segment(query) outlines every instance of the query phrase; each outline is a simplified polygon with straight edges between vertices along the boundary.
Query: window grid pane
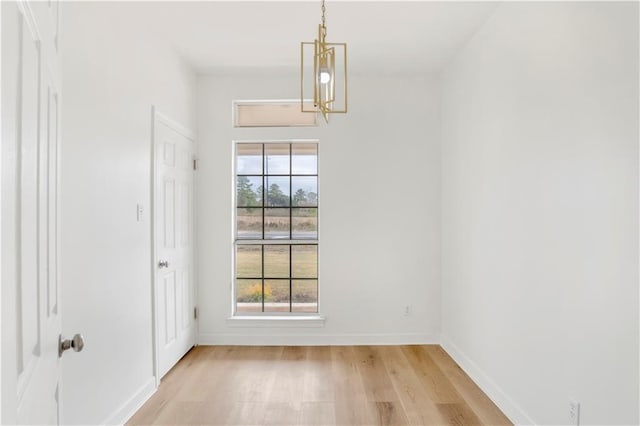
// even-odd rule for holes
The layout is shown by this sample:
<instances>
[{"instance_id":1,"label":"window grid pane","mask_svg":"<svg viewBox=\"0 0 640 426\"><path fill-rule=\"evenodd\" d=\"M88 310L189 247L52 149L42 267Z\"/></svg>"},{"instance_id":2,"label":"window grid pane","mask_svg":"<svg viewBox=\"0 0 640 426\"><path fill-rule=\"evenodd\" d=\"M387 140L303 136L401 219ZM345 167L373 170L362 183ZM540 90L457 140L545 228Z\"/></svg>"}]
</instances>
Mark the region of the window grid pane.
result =
<instances>
[{"instance_id":1,"label":"window grid pane","mask_svg":"<svg viewBox=\"0 0 640 426\"><path fill-rule=\"evenodd\" d=\"M317 313L318 309L318 287L317 280L292 280L292 287L291 291L292 295L292 312L313 313Z\"/></svg>"},{"instance_id":2,"label":"window grid pane","mask_svg":"<svg viewBox=\"0 0 640 426\"><path fill-rule=\"evenodd\" d=\"M237 149L236 202L236 240L260 240L264 242L255 244L236 244L235 293L235 313L303 313L318 312L317 296L318 292L317 215L318 204L317 177L317 143L239 144ZM304 243L288 244L267 242L277 240L309 240L309 244ZM259 152L261 160L256 158Z\"/></svg>"}]
</instances>

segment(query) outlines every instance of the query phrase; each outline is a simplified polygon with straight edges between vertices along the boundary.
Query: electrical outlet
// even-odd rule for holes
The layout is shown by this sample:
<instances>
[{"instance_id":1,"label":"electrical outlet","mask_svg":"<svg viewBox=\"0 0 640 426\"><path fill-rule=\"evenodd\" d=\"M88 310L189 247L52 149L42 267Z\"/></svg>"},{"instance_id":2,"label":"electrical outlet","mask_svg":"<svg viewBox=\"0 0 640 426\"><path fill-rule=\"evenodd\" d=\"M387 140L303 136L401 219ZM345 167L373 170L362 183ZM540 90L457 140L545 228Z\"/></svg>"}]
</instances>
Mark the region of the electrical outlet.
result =
<instances>
[{"instance_id":1,"label":"electrical outlet","mask_svg":"<svg viewBox=\"0 0 640 426\"><path fill-rule=\"evenodd\" d=\"M580 403L574 399L570 399L569 402L569 424L572 425L579 426L580 422Z\"/></svg>"},{"instance_id":2,"label":"electrical outlet","mask_svg":"<svg viewBox=\"0 0 640 426\"><path fill-rule=\"evenodd\" d=\"M411 305L406 305L404 309L404 316L410 316L411 314Z\"/></svg>"}]
</instances>

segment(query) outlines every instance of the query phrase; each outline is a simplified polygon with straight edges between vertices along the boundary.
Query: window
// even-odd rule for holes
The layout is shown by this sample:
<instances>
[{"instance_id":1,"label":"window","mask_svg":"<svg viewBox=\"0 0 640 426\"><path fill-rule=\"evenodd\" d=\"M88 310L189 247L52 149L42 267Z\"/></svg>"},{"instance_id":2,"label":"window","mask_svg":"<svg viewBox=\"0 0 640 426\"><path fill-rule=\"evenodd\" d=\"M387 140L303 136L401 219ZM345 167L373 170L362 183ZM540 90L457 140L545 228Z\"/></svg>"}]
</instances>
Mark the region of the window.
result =
<instances>
[{"instance_id":1,"label":"window","mask_svg":"<svg viewBox=\"0 0 640 426\"><path fill-rule=\"evenodd\" d=\"M277 101L261 101L234 101L234 127L298 127L317 126L317 114L313 113L303 112L300 104L300 100L290 101L279 100ZM316 110L313 106L313 101L305 101L305 110Z\"/></svg>"},{"instance_id":2,"label":"window","mask_svg":"<svg viewBox=\"0 0 640 426\"><path fill-rule=\"evenodd\" d=\"M244 314L253 313L318 313L318 178L317 167L318 143L304 142L240 143L236 144L236 192L235 237L235 312Z\"/></svg>"}]
</instances>

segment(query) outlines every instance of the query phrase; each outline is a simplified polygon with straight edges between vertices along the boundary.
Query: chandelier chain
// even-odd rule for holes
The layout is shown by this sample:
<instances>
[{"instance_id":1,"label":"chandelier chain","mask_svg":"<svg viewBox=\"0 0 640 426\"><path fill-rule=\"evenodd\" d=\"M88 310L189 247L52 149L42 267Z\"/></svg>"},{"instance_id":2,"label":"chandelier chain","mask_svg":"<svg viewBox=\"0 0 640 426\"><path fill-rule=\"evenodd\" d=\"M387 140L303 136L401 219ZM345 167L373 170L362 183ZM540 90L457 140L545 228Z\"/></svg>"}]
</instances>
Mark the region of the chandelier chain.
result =
<instances>
[{"instance_id":1,"label":"chandelier chain","mask_svg":"<svg viewBox=\"0 0 640 426\"><path fill-rule=\"evenodd\" d=\"M322 27L325 28L325 10L326 12L325 4L325 0L322 0L322 8L321 6L322 14Z\"/></svg>"}]
</instances>

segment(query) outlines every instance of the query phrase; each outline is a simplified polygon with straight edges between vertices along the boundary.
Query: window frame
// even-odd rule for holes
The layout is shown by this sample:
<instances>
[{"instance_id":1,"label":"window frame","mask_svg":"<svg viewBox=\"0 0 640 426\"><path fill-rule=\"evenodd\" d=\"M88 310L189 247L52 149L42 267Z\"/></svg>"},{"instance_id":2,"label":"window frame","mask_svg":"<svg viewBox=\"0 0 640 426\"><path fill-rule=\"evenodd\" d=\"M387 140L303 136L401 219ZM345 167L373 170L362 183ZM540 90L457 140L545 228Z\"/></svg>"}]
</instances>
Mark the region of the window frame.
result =
<instances>
[{"instance_id":1,"label":"window frame","mask_svg":"<svg viewBox=\"0 0 640 426\"><path fill-rule=\"evenodd\" d=\"M280 318L293 319L297 318L302 319L319 318L321 313L320 266L320 217L319 213L320 195L320 144L318 139L290 139L284 138L267 140L251 139L233 140L232 159L232 171L233 175L232 184L232 273L231 295L232 313L231 320L242 318L261 319L275 319ZM316 238L291 238L293 231L292 224L290 224L290 231L288 239L279 238L265 239L264 222L264 214L262 226L262 239L238 238L237 221L238 208L237 203L237 184L238 180L237 159L238 148L239 144L261 144L265 146L271 144L288 144L292 147L296 144L316 144L316 174L307 176L315 176L317 180L317 189L318 201L315 206L316 212L317 227ZM290 246L299 245L316 245L317 265L316 277L317 287L317 307L316 312L237 312L237 279L245 279L236 277L237 265L236 253L238 245L286 245ZM269 208L266 203L266 188L263 188L263 202L260 208L264 210ZM293 195L289 193L290 201L289 209L291 218L293 206ZM288 278L282 278L289 280L291 293L292 283L296 279L290 275ZM264 167L265 152L263 147L262 159ZM262 173L263 181L266 175L263 167ZM292 302L292 296L290 292L290 311ZM294 176L291 169L288 177ZM263 283L268 279L262 276ZM264 262L261 267L264 269ZM291 254L289 259L291 263Z\"/></svg>"}]
</instances>

